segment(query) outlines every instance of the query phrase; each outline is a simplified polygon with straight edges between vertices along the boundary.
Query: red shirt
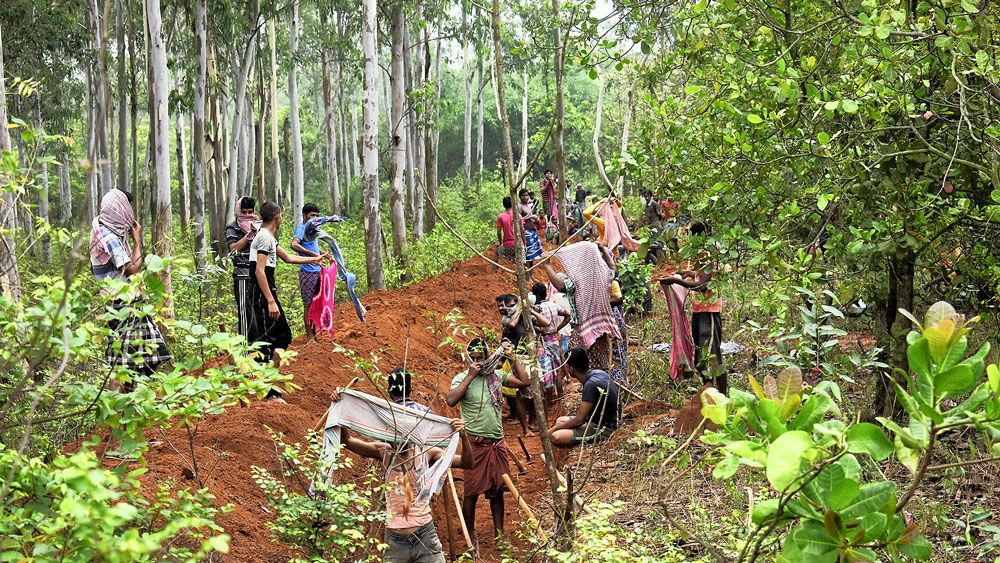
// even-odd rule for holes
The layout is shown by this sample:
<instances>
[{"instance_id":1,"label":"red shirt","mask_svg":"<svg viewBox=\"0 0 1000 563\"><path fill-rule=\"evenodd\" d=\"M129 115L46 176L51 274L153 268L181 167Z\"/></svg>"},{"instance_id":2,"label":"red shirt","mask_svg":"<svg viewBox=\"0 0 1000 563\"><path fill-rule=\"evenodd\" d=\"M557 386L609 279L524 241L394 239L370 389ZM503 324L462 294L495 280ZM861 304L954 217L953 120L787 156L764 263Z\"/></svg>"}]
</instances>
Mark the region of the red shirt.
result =
<instances>
[{"instance_id":1,"label":"red shirt","mask_svg":"<svg viewBox=\"0 0 1000 563\"><path fill-rule=\"evenodd\" d=\"M502 229L503 235L503 247L514 247L513 219L512 210L508 210L498 216L496 225ZM522 227L525 221L521 220Z\"/></svg>"},{"instance_id":2,"label":"red shirt","mask_svg":"<svg viewBox=\"0 0 1000 563\"><path fill-rule=\"evenodd\" d=\"M663 201L661 205L663 209L663 220L667 222L672 222L676 220L677 211L679 206L678 202L673 202Z\"/></svg>"}]
</instances>

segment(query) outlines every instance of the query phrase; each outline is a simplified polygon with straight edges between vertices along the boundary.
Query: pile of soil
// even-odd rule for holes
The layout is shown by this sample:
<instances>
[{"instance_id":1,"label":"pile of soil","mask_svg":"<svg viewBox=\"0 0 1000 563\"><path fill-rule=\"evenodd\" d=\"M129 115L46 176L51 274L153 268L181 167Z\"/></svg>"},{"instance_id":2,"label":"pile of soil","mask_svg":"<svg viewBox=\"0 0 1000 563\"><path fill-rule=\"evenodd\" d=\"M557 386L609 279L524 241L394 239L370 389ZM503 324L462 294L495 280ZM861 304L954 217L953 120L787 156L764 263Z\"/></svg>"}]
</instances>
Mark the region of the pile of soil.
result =
<instances>
[{"instance_id":1,"label":"pile of soil","mask_svg":"<svg viewBox=\"0 0 1000 563\"><path fill-rule=\"evenodd\" d=\"M702 406L702 402L701 398L704 391L709 388L712 384L704 384L679 410L670 410L670 415L675 419L672 431L673 435L679 435L688 436L696 429L703 419L701 412ZM707 420L702 430L714 430L718 428L714 423Z\"/></svg>"},{"instance_id":2,"label":"pile of soil","mask_svg":"<svg viewBox=\"0 0 1000 563\"><path fill-rule=\"evenodd\" d=\"M272 542L266 523L276 516L250 473L252 465L262 467L276 475L279 465L275 447L266 427L285 435L288 443L301 441L307 430L318 426L327 408L330 390L346 385L359 373L347 357L333 351L338 343L369 362L376 356L379 370L385 374L403 364L415 374L412 397L443 416L459 416L457 408L448 408L444 399L453 376L464 369L460 353L448 345L439 347L440 340L453 334L444 316L457 307L465 317L459 322L468 326L469 336L456 335L454 340L463 344L483 327L500 328L494 301L496 295L514 291L515 278L477 258L455 263L449 271L399 290L370 292L363 300L369 311L363 324L357 319L351 303L340 303L335 312L335 334L307 342L301 336L290 347L299 354L281 372L293 375L301 390L284 395L288 403L255 402L244 408L235 407L218 416L209 417L199 426L194 448L200 473L219 506L231 503L235 508L217 521L232 538L227 561L287 561L290 551L287 546ZM163 442L150 448L146 458L149 471L139 478L151 493L162 482L173 478L180 487L198 487L189 467L188 435L184 429L176 428L148 433L148 440ZM535 514L545 513L541 494L549 487L541 457L541 443L537 436L523 440L533 458L522 476L512 462L511 476ZM486 559L500 559L492 547L492 525L487 502L481 498L477 512L477 537ZM525 517L519 514L516 499L508 493L506 500L507 539L518 545L516 533ZM434 500L435 519L446 553L450 547L442 497ZM507 422L508 444L523 462L526 458L514 437L520 434L520 426ZM356 459L353 469L341 471L337 478L353 480L364 474L369 462ZM457 518L450 521L455 542L465 544ZM375 393L374 383L364 380L353 388ZM442 333L436 337L429 328L437 322ZM461 471L454 471L461 496Z\"/></svg>"}]
</instances>

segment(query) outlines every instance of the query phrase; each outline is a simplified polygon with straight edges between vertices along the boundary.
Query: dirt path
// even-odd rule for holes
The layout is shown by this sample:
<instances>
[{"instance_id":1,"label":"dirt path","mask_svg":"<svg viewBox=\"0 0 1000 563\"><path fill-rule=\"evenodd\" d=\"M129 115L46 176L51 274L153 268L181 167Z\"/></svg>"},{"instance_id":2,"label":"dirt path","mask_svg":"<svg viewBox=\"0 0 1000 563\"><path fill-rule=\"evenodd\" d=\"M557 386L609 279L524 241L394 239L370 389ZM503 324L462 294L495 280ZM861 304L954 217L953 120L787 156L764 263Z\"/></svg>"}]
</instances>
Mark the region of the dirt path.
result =
<instances>
[{"instance_id":1,"label":"dirt path","mask_svg":"<svg viewBox=\"0 0 1000 563\"><path fill-rule=\"evenodd\" d=\"M334 341L369 361L374 353L383 374L406 361L407 368L421 376L414 381L413 399L430 405L438 415L458 416L457 409L448 408L443 399L453 376L463 368L460 357L447 346L441 347L429 328L432 323L424 314L433 313L448 331L443 316L458 307L465 316L461 322L477 333L485 326L496 330L499 324L494 304L495 295L513 291L514 278L476 258L456 264L447 272L396 291L369 293L363 300L369 311L366 324L359 322L349 302L340 305L336 312L336 335L305 344L303 336L292 344L298 355L282 372L294 375L294 382L303 389L286 395L288 404L256 402L245 408L230 408L222 415L211 417L200 426L195 446L200 473L220 505L232 503L236 508L218 520L232 538L227 561L286 561L289 549L271 541L265 522L273 518L262 492L252 478L250 467L257 465L276 472L277 457L266 427L285 434L289 443L301 440L307 429L315 427L328 406L328 392L351 381L357 374L344 354L334 353ZM146 458L149 471L141 479L147 488L172 477L184 487L197 487L185 462L173 448L188 457L187 435L182 429L172 429L148 438L165 442L151 448ZM520 476L512 462L510 474L535 512L547 512L540 495L548 487L541 458L541 445L537 436L524 441L534 460ZM485 548L492 545L492 528L487 501L480 500L477 515L478 541ZM512 495L507 495L506 507L509 539L521 518ZM447 554L448 543L443 504L435 499L435 519ZM520 458L524 458L515 437L521 429L508 423L506 427L510 444ZM368 463L360 462L344 476L349 479L361 474ZM452 522L455 541L464 543L457 520ZM373 393L373 384L366 382L355 388ZM492 549L483 549L488 561L498 555Z\"/></svg>"}]
</instances>

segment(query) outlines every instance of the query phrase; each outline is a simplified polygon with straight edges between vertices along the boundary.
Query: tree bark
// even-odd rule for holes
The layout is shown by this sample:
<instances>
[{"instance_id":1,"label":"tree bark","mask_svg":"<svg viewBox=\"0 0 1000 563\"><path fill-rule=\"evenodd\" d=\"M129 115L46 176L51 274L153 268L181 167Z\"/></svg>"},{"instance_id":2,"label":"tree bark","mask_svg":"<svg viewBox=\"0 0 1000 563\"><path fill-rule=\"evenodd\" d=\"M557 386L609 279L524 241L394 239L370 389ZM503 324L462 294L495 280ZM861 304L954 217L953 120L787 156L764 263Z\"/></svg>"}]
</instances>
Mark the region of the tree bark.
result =
<instances>
[{"instance_id":1,"label":"tree bark","mask_svg":"<svg viewBox=\"0 0 1000 563\"><path fill-rule=\"evenodd\" d=\"M568 236L568 228L565 205L566 173L565 152L563 136L564 125L564 49L559 23L560 13L560 7L559 0L552 0L553 19L557 22L553 29L554 51L554 70L556 83L555 100L555 128L553 141L555 152L555 159L554 164L555 174L558 179L557 188L558 220L560 231L560 240L566 240Z\"/></svg>"},{"instance_id":2,"label":"tree bark","mask_svg":"<svg viewBox=\"0 0 1000 563\"><path fill-rule=\"evenodd\" d=\"M414 175L416 184L413 194L414 198L413 231L417 240L423 240L424 234L425 199L423 195L426 188L425 181L427 167L426 162L427 113L425 109L415 128L413 151L416 158ZM426 28L421 26L418 32L416 50L414 61L415 76L414 85L416 89L422 91L426 80L425 54L428 50ZM423 21L423 8L419 6L417 21ZM427 103L423 102L422 107L427 108Z\"/></svg>"},{"instance_id":3,"label":"tree bark","mask_svg":"<svg viewBox=\"0 0 1000 563\"><path fill-rule=\"evenodd\" d=\"M463 177L467 190L471 177L471 162L472 156L471 151L472 121L472 89L473 75L471 58L472 42L469 38L465 38L465 43L463 47L463 75L465 86L465 117L463 133ZM468 4L463 1L463 30L468 30Z\"/></svg>"},{"instance_id":4,"label":"tree bark","mask_svg":"<svg viewBox=\"0 0 1000 563\"><path fill-rule=\"evenodd\" d=\"M194 251L196 267L199 273L204 273L207 262L207 249L205 231L205 102L207 67L207 0L194 0L195 9L194 30L196 65L192 135L192 161L193 198L192 203L194 230Z\"/></svg>"},{"instance_id":5,"label":"tree bark","mask_svg":"<svg viewBox=\"0 0 1000 563\"><path fill-rule=\"evenodd\" d=\"M522 74L522 120L521 151L518 169L519 176L524 176L526 172L528 159L527 160L528 146L528 109L529 105L528 86L528 68L526 62Z\"/></svg>"},{"instance_id":6,"label":"tree bark","mask_svg":"<svg viewBox=\"0 0 1000 563\"><path fill-rule=\"evenodd\" d=\"M494 56L495 87L498 100L498 107L509 190L513 201L517 198L516 193L517 187L508 115L504 90L500 12L499 0L492 0L491 22ZM528 367L531 377L531 385L534 396L533 402L543 450L546 455L545 464L549 476L552 495L557 507L561 506L560 484L558 480L543 401L543 391L536 363ZM522 242L522 226L520 221L513 221L516 255L515 261L518 289L521 297L522 315L531 315L527 308L529 303L524 258L524 246ZM536 358L535 336L533 326L528 322L529 331L528 335L529 357Z\"/></svg>"},{"instance_id":7,"label":"tree bark","mask_svg":"<svg viewBox=\"0 0 1000 563\"><path fill-rule=\"evenodd\" d=\"M358 117L357 104L352 100L351 107L351 124L352 132L350 145L350 149L351 158L349 163L347 164L353 168L353 176L357 178L361 176L360 165L361 167L361 159L359 155L359 145L361 145L361 140L359 136ZM344 208L345 214L349 214L350 208L350 186L346 187L344 195Z\"/></svg>"},{"instance_id":8,"label":"tree bark","mask_svg":"<svg viewBox=\"0 0 1000 563\"><path fill-rule=\"evenodd\" d=\"M270 95L269 93L271 112L271 159L274 194L274 198L277 203L281 198L280 190L282 185L278 138L277 86L276 37L275 23L273 18L268 21L270 57Z\"/></svg>"},{"instance_id":9,"label":"tree bark","mask_svg":"<svg viewBox=\"0 0 1000 563\"><path fill-rule=\"evenodd\" d=\"M415 156L414 145L415 141L413 112L408 101L412 88L413 81L412 76L411 50L412 46L409 36L409 31L405 23L402 30L403 76L403 107L401 123L403 135L405 139L404 163L405 199L405 215L412 221L416 207L414 201L415 188L413 171L415 167ZM418 21L422 18L418 17Z\"/></svg>"},{"instance_id":10,"label":"tree bark","mask_svg":"<svg viewBox=\"0 0 1000 563\"><path fill-rule=\"evenodd\" d=\"M349 189L353 179L352 168L349 162L349 153L346 132L345 117L346 119L344 82L343 73L343 62L338 61L336 65L337 84L338 92L336 109L337 111L337 130L339 134L340 150L339 155L343 174L345 189ZM338 12L337 23L337 34L338 38L343 39L343 20Z\"/></svg>"},{"instance_id":11,"label":"tree bark","mask_svg":"<svg viewBox=\"0 0 1000 563\"><path fill-rule=\"evenodd\" d=\"M364 225L365 231L366 269L369 290L385 290L381 244L382 228L380 214L378 172L378 84L377 80L379 71L376 48L377 30L377 13L376 0L362 0L363 101L364 136L363 155Z\"/></svg>"},{"instance_id":12,"label":"tree bark","mask_svg":"<svg viewBox=\"0 0 1000 563\"><path fill-rule=\"evenodd\" d=\"M48 162L43 160L39 165L39 174L37 180L37 185L41 188L38 192L38 218L46 225L50 223L49 200L49 185ZM42 257L47 262L51 262L51 239L48 233L43 232L40 242L41 242ZM43 128L40 103L41 99L37 97L35 109L36 124L38 128ZM41 153L43 145L39 142L36 149ZM35 156L45 156L40 153Z\"/></svg>"},{"instance_id":13,"label":"tree bark","mask_svg":"<svg viewBox=\"0 0 1000 563\"><path fill-rule=\"evenodd\" d=\"M229 153L228 186L225 198L225 221L235 220L235 206L237 197L237 188L240 183L240 176L239 172L241 164L240 153L241 142L244 138L244 117L247 83L249 79L249 74L253 67L256 50L254 37L256 33L256 25L248 38L242 54L234 47L233 74L234 91L232 100L234 108L229 143L230 148Z\"/></svg>"},{"instance_id":14,"label":"tree bark","mask_svg":"<svg viewBox=\"0 0 1000 563\"><path fill-rule=\"evenodd\" d=\"M438 186L439 182L438 167L438 154L440 127L441 71L440 73L442 23L443 17L439 16L437 26L437 35L434 66L435 70L435 95L432 119L433 127L427 136L426 166L427 170L426 180L427 184L426 196L431 205L436 205L438 200ZM436 224L436 215L432 212L427 214L426 221L426 232L432 232ZM428 53L428 65L430 65L429 52Z\"/></svg>"},{"instance_id":15,"label":"tree bark","mask_svg":"<svg viewBox=\"0 0 1000 563\"><path fill-rule=\"evenodd\" d=\"M100 182L100 195L115 187L112 178L112 171L109 159L107 126L105 126L110 101L103 52L103 25L98 0L89 0L89 24L92 41L92 49L94 56L95 72L93 84L95 111L95 115L99 117L100 123L95 122L96 161L92 164L98 168Z\"/></svg>"},{"instance_id":16,"label":"tree bark","mask_svg":"<svg viewBox=\"0 0 1000 563\"><path fill-rule=\"evenodd\" d=\"M483 91L484 87L483 70L483 55L481 51L477 50L478 57L477 62L478 90L477 88L477 129L476 152L477 173L476 176L476 191L477 195L481 193L483 170L484 128L484 112Z\"/></svg>"},{"instance_id":17,"label":"tree bark","mask_svg":"<svg viewBox=\"0 0 1000 563\"><path fill-rule=\"evenodd\" d=\"M341 198L336 155L337 150L333 122L333 110L331 88L331 79L329 55L329 50L325 42L321 45L322 89L324 116L324 129L326 136L326 143L327 177L331 200L331 212L335 214L341 214ZM327 18L326 7L320 5L320 24L323 29L327 29Z\"/></svg>"},{"instance_id":18,"label":"tree bark","mask_svg":"<svg viewBox=\"0 0 1000 563\"><path fill-rule=\"evenodd\" d=\"M292 63L289 70L288 81L288 88L293 156L293 198L292 205L293 209L294 225L301 223L302 217L301 209L304 204L304 180L303 163L297 80L297 56L299 16L298 9L298 0L292 0L292 10L289 22L289 53Z\"/></svg>"},{"instance_id":19,"label":"tree bark","mask_svg":"<svg viewBox=\"0 0 1000 563\"><path fill-rule=\"evenodd\" d=\"M70 175L69 152L64 149L60 164L58 169L59 185L60 224L68 226L72 219L73 215Z\"/></svg>"},{"instance_id":20,"label":"tree bark","mask_svg":"<svg viewBox=\"0 0 1000 563\"><path fill-rule=\"evenodd\" d=\"M182 117L180 112L176 112L174 118L178 172L178 190L181 197L180 214L180 224L182 232L186 233L190 219L189 215L190 203L190 192L188 179L187 156L186 137Z\"/></svg>"},{"instance_id":21,"label":"tree bark","mask_svg":"<svg viewBox=\"0 0 1000 563\"><path fill-rule=\"evenodd\" d=\"M117 102L118 132L118 180L117 185L121 191L128 191L130 186L128 160L127 113L126 109L127 95L125 68L125 31L123 7L123 0L116 0L116 25L118 98Z\"/></svg>"},{"instance_id":22,"label":"tree bark","mask_svg":"<svg viewBox=\"0 0 1000 563\"><path fill-rule=\"evenodd\" d=\"M154 112L149 116L155 132L155 138L153 154L155 165L155 221L153 231L154 252L161 257L170 257L172 253L172 226L169 140L168 79L167 59L159 0L146 0L147 26L150 37L149 66L151 72L150 83L152 87L150 94ZM171 268L168 262L160 273L166 297L162 313L165 318L173 318L173 302L171 280Z\"/></svg>"},{"instance_id":23,"label":"tree bark","mask_svg":"<svg viewBox=\"0 0 1000 563\"><path fill-rule=\"evenodd\" d=\"M393 240L393 252L396 259L403 258L406 248L406 229L404 213L404 172L407 142L403 112L404 69L403 60L404 56L402 36L405 23L403 8L400 4L393 9L391 28L391 56L390 71L391 92L390 151L390 212Z\"/></svg>"}]
</instances>

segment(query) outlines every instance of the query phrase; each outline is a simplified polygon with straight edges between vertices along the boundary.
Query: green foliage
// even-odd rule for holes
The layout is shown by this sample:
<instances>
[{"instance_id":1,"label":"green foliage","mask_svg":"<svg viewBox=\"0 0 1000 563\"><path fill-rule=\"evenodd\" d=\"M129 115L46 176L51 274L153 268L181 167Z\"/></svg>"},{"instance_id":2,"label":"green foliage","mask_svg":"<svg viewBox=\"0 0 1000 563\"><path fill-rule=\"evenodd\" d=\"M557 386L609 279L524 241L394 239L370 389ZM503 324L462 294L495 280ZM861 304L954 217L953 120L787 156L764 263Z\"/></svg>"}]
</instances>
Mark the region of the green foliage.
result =
<instances>
[{"instance_id":1,"label":"green foliage","mask_svg":"<svg viewBox=\"0 0 1000 563\"><path fill-rule=\"evenodd\" d=\"M9 487L4 490L0 523L0 561L91 561L126 562L156 560L191 561L203 560L212 551L227 552L229 538L213 520L231 507L214 508L214 497L205 489L192 492L182 489L172 493L173 483L162 483L149 499L141 495L138 477L147 470L140 469L127 473L104 469L89 447L96 445L92 443L73 455L60 456L48 463L37 457L24 458L15 451L0 446L0 469L6 477L11 470Z\"/></svg>"},{"instance_id":2,"label":"green foliage","mask_svg":"<svg viewBox=\"0 0 1000 563\"><path fill-rule=\"evenodd\" d=\"M907 518L902 511L931 469L928 464L939 436L948 430L965 429L981 433L994 441L1000 433L1000 373L994 365L987 371L983 362L990 345L984 344L976 354L966 356L966 320L948 304L940 301L929 309L921 332L911 332L907 338L912 377L906 382L908 390L898 383L895 392L909 419L905 427L882 417L878 421L895 436L892 442L878 426L844 418L837 405L840 390L829 380L811 389L803 389L801 373L795 366L785 368L776 379L766 376L762 385L750 375L752 394L733 388L728 397L711 388L704 393L702 414L720 426L718 431L705 433L704 443L720 445L721 454L713 474L717 479L730 479L741 465L762 471L777 495L757 505L751 517L757 528L747 537L741 560L753 561L759 557L766 538L773 533L783 537L779 562L817 558L823 561L875 561L881 554L895 558L926 560L931 556L931 545L921 532L921 523ZM862 470L862 464L881 462L893 455L914 473L904 493L894 482L871 477ZM964 399L955 406L944 407L942 401L947 398ZM971 465L988 460L968 460Z\"/></svg>"},{"instance_id":3,"label":"green foliage","mask_svg":"<svg viewBox=\"0 0 1000 563\"><path fill-rule=\"evenodd\" d=\"M383 549L380 542L367 534L370 523L386 519L385 513L375 509L375 499L383 487L374 471L360 484L350 483L334 484L331 478L337 470L351 467L352 459L324 451L322 435L310 430L305 444L288 445L270 430L273 439L280 445L280 474L273 475L265 469L254 466L252 470L255 480L264 491L271 507L276 513L275 520L267 523L273 539L290 544L302 554L289 560L295 563L350 560L355 561L376 561L380 558L375 551Z\"/></svg>"},{"instance_id":4,"label":"green foliage","mask_svg":"<svg viewBox=\"0 0 1000 563\"><path fill-rule=\"evenodd\" d=\"M621 288L625 303L625 310L642 310L642 305L649 290L648 281L653 269L652 265L648 264L635 253L631 253L627 259L618 263L618 275L621 281Z\"/></svg>"}]
</instances>

